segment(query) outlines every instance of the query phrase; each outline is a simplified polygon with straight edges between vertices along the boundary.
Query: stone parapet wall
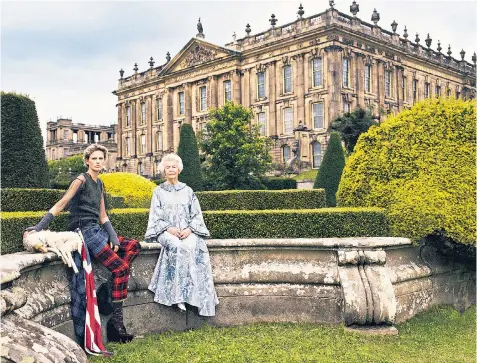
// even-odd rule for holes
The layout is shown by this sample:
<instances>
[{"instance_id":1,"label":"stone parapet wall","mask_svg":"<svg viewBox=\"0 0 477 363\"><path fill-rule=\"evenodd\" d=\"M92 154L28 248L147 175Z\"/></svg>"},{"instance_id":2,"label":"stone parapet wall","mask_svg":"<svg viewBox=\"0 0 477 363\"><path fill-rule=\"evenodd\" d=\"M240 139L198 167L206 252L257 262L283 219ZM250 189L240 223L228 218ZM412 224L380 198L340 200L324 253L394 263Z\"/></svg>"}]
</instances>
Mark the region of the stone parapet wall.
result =
<instances>
[{"instance_id":1,"label":"stone parapet wall","mask_svg":"<svg viewBox=\"0 0 477 363\"><path fill-rule=\"evenodd\" d=\"M143 250L133 263L129 288L129 296L125 303L125 324L132 333L141 334L195 328L205 323L215 326L228 326L260 322L342 323L349 325L393 324L404 321L433 305L450 304L462 310L475 303L475 272L466 270L463 266L439 256L434 249L426 245L418 247L412 246L409 240L403 238L368 237L364 238L281 239L207 240L219 302L215 318L199 317L193 309L183 313L176 308L163 306L153 302L153 295L147 288L160 252L161 245L142 243ZM7 321L24 322L60 332L73 338L73 329L70 311L69 275L71 271L52 254L31 254L23 252L0 257L2 290L0 302L3 318ZM109 273L104 267L94 264L97 287L108 278ZM14 339L16 332L8 331L8 326L2 326L2 332ZM102 317L104 325L108 317Z\"/></svg>"}]
</instances>

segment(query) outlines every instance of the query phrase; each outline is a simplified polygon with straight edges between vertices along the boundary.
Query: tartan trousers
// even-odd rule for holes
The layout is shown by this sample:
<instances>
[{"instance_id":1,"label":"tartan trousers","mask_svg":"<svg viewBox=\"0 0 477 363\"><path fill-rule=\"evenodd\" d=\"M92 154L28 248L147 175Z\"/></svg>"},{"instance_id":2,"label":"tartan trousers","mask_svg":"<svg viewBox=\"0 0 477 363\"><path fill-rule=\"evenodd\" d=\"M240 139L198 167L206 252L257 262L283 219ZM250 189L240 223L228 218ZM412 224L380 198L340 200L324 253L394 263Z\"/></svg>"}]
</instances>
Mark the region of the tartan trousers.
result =
<instances>
[{"instance_id":1,"label":"tartan trousers","mask_svg":"<svg viewBox=\"0 0 477 363\"><path fill-rule=\"evenodd\" d=\"M141 249L138 241L124 237L119 236L120 247L116 254L107 243L101 251L98 254L94 255L94 259L108 269L112 274L111 278L112 280L112 302L118 302L127 298L127 291L130 272L130 264L139 253Z\"/></svg>"}]
</instances>

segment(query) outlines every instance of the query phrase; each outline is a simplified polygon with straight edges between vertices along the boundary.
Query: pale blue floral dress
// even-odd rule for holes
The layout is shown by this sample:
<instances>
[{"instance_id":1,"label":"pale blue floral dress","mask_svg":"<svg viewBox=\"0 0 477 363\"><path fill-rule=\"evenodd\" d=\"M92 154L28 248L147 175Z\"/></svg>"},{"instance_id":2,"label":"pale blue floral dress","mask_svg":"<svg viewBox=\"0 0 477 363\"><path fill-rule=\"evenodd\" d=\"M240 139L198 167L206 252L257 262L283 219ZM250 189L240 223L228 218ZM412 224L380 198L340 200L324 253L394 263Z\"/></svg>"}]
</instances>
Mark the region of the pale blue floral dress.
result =
<instances>
[{"instance_id":1,"label":"pale blue floral dress","mask_svg":"<svg viewBox=\"0 0 477 363\"><path fill-rule=\"evenodd\" d=\"M198 200L191 188L184 183L179 182L174 185L164 182L155 188L152 199L147 230L145 235L146 241L157 241L163 246L148 288L155 294L154 301L168 306L180 303L185 303L198 307L200 316L214 316L218 300L213 281L212 272L208 250L204 238L210 235L205 225ZM166 231L170 227L175 227L181 230L189 228L193 231L187 239L182 240Z\"/></svg>"}]
</instances>

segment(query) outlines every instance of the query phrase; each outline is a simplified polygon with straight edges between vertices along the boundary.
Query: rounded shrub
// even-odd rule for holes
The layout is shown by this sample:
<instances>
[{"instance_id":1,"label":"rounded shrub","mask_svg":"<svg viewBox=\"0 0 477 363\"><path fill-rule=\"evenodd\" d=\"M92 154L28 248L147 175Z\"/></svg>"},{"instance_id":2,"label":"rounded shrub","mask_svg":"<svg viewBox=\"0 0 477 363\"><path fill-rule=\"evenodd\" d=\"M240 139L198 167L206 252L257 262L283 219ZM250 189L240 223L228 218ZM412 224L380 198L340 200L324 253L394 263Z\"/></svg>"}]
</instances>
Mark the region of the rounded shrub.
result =
<instances>
[{"instance_id":1,"label":"rounded shrub","mask_svg":"<svg viewBox=\"0 0 477 363\"><path fill-rule=\"evenodd\" d=\"M374 206L387 208L392 232L396 235L410 237L416 241L430 235L441 235L460 243L474 245L476 240L475 221L476 186L475 147L476 131L475 127L476 113L475 102L449 99L431 99L419 103L412 108L386 120L381 126L374 126L359 138L354 154L350 156L343 172L337 195L338 206Z\"/></svg>"},{"instance_id":2,"label":"rounded shrub","mask_svg":"<svg viewBox=\"0 0 477 363\"><path fill-rule=\"evenodd\" d=\"M157 184L139 175L131 173L121 172L114 173L102 174L100 177L105 186L106 192L113 196L118 196L123 197L125 206L131 208L148 208L152 197L152 193Z\"/></svg>"}]
</instances>

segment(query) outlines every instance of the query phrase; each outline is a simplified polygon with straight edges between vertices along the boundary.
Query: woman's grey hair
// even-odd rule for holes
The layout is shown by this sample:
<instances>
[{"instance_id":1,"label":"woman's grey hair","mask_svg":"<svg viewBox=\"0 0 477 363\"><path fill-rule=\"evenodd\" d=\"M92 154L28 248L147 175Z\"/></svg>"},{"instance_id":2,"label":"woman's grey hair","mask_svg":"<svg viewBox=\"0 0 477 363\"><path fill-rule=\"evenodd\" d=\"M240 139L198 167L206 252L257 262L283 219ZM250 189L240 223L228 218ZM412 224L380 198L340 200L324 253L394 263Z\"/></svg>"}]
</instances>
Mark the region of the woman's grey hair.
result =
<instances>
[{"instance_id":1,"label":"woman's grey hair","mask_svg":"<svg viewBox=\"0 0 477 363\"><path fill-rule=\"evenodd\" d=\"M159 172L163 175L164 174L165 162L171 161L176 162L180 173L183 169L183 164L182 160L178 155L174 153L169 153L171 154L167 154L162 158L160 163L158 167Z\"/></svg>"},{"instance_id":2,"label":"woman's grey hair","mask_svg":"<svg viewBox=\"0 0 477 363\"><path fill-rule=\"evenodd\" d=\"M86 166L86 163L89 159L92 153L93 153L96 151L102 151L104 155L104 159L106 160L108 155L108 151L106 147L103 146L96 143L88 146L84 151L83 156L83 160Z\"/></svg>"}]
</instances>

